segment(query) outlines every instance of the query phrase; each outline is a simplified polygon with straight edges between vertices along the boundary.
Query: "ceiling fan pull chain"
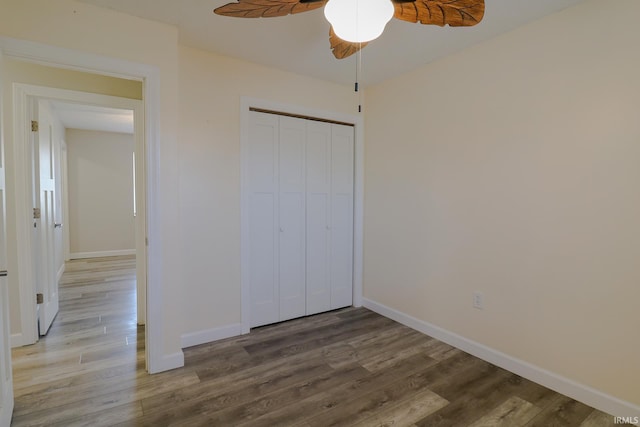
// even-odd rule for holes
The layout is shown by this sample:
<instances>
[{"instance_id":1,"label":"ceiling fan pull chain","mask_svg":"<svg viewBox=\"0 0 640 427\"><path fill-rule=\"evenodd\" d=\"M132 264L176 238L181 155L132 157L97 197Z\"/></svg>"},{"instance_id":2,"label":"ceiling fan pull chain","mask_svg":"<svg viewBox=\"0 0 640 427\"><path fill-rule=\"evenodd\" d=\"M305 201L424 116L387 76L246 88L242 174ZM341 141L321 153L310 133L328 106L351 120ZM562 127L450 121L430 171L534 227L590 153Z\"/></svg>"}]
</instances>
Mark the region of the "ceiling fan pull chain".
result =
<instances>
[{"instance_id":1,"label":"ceiling fan pull chain","mask_svg":"<svg viewBox=\"0 0 640 427\"><path fill-rule=\"evenodd\" d=\"M359 102L358 108L358 110L359 114L362 110L361 105L361 98L359 90L359 75L358 70L359 72L359 66L357 61L356 63L356 72L354 90L358 95L358 104ZM360 55L360 52L358 52L357 55Z\"/></svg>"},{"instance_id":2,"label":"ceiling fan pull chain","mask_svg":"<svg viewBox=\"0 0 640 427\"><path fill-rule=\"evenodd\" d=\"M358 50L356 54L357 55L356 60L356 65L355 92L358 93L358 112L361 113L362 111L361 98L361 94L359 90L359 79L361 71L361 56L362 42L358 42ZM356 34L359 34L359 0L356 0L355 5L356 6L355 21Z\"/></svg>"},{"instance_id":3,"label":"ceiling fan pull chain","mask_svg":"<svg viewBox=\"0 0 640 427\"><path fill-rule=\"evenodd\" d=\"M362 94L359 90L359 86L358 81L362 73L362 44L360 41L359 48L357 53L356 72L356 76L355 91L358 92L358 112L361 113L362 111Z\"/></svg>"},{"instance_id":4,"label":"ceiling fan pull chain","mask_svg":"<svg viewBox=\"0 0 640 427\"><path fill-rule=\"evenodd\" d=\"M359 92L359 68L358 63L356 60L355 75L355 92ZM359 54L359 52L356 53Z\"/></svg>"}]
</instances>

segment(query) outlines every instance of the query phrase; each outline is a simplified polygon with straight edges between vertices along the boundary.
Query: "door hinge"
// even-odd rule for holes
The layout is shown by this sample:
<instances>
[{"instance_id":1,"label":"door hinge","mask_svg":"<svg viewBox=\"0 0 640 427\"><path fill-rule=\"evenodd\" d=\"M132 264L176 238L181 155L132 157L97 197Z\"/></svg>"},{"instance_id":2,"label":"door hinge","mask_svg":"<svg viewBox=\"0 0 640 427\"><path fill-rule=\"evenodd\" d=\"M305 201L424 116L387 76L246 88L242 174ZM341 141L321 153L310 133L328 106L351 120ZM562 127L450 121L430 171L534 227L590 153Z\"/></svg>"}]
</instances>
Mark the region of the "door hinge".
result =
<instances>
[{"instance_id":1,"label":"door hinge","mask_svg":"<svg viewBox=\"0 0 640 427\"><path fill-rule=\"evenodd\" d=\"M149 247L147 246L149 246L149 242L147 237L145 237L145 246Z\"/></svg>"},{"instance_id":2,"label":"door hinge","mask_svg":"<svg viewBox=\"0 0 640 427\"><path fill-rule=\"evenodd\" d=\"M32 120L31 123L31 128L32 132L38 132L39 126L39 125L38 121L34 120Z\"/></svg>"},{"instance_id":3,"label":"door hinge","mask_svg":"<svg viewBox=\"0 0 640 427\"><path fill-rule=\"evenodd\" d=\"M43 294L41 293L37 293L36 296L36 303L39 304L43 304L44 300Z\"/></svg>"},{"instance_id":4,"label":"door hinge","mask_svg":"<svg viewBox=\"0 0 640 427\"><path fill-rule=\"evenodd\" d=\"M41 212L40 208L33 208L33 218L35 219L37 219L41 218Z\"/></svg>"}]
</instances>

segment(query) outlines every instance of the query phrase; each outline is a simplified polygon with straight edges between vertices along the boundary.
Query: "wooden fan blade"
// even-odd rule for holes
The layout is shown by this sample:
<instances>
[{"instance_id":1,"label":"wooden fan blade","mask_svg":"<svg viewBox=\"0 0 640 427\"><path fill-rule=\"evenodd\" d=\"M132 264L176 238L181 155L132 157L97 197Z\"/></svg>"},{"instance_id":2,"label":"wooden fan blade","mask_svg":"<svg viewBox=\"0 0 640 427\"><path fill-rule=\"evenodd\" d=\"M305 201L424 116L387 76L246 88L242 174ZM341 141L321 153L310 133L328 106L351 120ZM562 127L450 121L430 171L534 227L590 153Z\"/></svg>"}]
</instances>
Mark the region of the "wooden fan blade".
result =
<instances>
[{"instance_id":1,"label":"wooden fan blade","mask_svg":"<svg viewBox=\"0 0 640 427\"><path fill-rule=\"evenodd\" d=\"M361 49L365 47L368 43L365 42L361 43L356 43L345 41L339 38L335 33L332 27L330 29L330 38L331 48L334 55L338 59L343 59L352 55L357 52Z\"/></svg>"},{"instance_id":2,"label":"wooden fan blade","mask_svg":"<svg viewBox=\"0 0 640 427\"><path fill-rule=\"evenodd\" d=\"M329 0L316 0L314 1L306 0L239 0L237 2L229 3L215 9L214 13L225 16L247 18L272 17L285 16L291 14L295 14L320 8Z\"/></svg>"},{"instance_id":3,"label":"wooden fan blade","mask_svg":"<svg viewBox=\"0 0 640 427\"><path fill-rule=\"evenodd\" d=\"M448 25L453 27L462 26L471 26L475 25L481 21L484 15L485 5L483 0L417 0L413 1L397 0L393 0L395 9L394 17L408 22L443 26Z\"/></svg>"}]
</instances>

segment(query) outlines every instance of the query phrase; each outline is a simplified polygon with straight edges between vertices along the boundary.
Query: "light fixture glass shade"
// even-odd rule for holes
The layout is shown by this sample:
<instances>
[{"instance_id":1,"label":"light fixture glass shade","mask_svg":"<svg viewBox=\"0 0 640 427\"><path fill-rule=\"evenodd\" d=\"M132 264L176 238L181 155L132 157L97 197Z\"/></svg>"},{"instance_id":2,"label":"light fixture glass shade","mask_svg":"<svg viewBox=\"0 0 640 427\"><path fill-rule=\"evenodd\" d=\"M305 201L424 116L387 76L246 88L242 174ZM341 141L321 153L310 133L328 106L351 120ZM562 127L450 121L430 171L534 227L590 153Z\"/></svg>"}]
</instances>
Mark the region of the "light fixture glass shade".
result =
<instances>
[{"instance_id":1,"label":"light fixture glass shade","mask_svg":"<svg viewBox=\"0 0 640 427\"><path fill-rule=\"evenodd\" d=\"M376 38L381 35L386 25L393 16L394 12L394 7L391 0L329 0L324 10L325 17L331 24L336 35L343 40L350 42L367 42Z\"/></svg>"}]
</instances>

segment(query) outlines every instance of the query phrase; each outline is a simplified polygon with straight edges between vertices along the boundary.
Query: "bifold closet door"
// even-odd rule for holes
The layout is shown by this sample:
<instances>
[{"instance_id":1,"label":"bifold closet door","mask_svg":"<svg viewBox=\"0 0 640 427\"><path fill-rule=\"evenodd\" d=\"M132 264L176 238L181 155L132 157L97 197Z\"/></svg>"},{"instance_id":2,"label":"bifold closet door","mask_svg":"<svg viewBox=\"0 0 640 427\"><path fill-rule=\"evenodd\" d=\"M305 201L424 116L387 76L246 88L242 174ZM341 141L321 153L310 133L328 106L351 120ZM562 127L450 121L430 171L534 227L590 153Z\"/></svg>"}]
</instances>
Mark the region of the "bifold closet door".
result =
<instances>
[{"instance_id":1,"label":"bifold closet door","mask_svg":"<svg viewBox=\"0 0 640 427\"><path fill-rule=\"evenodd\" d=\"M249 280L251 304L250 327L258 326L352 305L353 225L353 185L354 135L352 127L258 112L250 112L250 128L248 146L245 152L247 172L249 239Z\"/></svg>"},{"instance_id":2,"label":"bifold closet door","mask_svg":"<svg viewBox=\"0 0 640 427\"><path fill-rule=\"evenodd\" d=\"M255 112L251 112L248 160L250 266L251 326L259 326L306 315L305 262L306 231L305 226L306 196L305 157L306 129L305 120Z\"/></svg>"},{"instance_id":3,"label":"bifold closet door","mask_svg":"<svg viewBox=\"0 0 640 427\"><path fill-rule=\"evenodd\" d=\"M331 235L330 257L331 309L335 309L352 305L353 294L353 221L354 179L354 129L350 126L333 124L331 135L331 221L330 225Z\"/></svg>"},{"instance_id":4,"label":"bifold closet door","mask_svg":"<svg viewBox=\"0 0 640 427\"><path fill-rule=\"evenodd\" d=\"M307 268L306 285L306 306L308 315L331 310L331 280L330 276L331 268L331 147L332 125L328 123L309 121L307 125L307 162L307 236L306 259Z\"/></svg>"},{"instance_id":5,"label":"bifold closet door","mask_svg":"<svg viewBox=\"0 0 640 427\"><path fill-rule=\"evenodd\" d=\"M305 180L305 165L306 121L298 118L279 116L279 124L279 261L280 295L279 320L286 320L306 315L305 290L305 248L306 244L305 229Z\"/></svg>"},{"instance_id":6,"label":"bifold closet door","mask_svg":"<svg viewBox=\"0 0 640 427\"><path fill-rule=\"evenodd\" d=\"M306 283L307 315L352 305L353 281L353 216L354 132L351 126L314 122L307 122L307 279Z\"/></svg>"},{"instance_id":7,"label":"bifold closet door","mask_svg":"<svg viewBox=\"0 0 640 427\"><path fill-rule=\"evenodd\" d=\"M279 206L278 157L279 123L278 116L251 112L249 116L250 124L249 139L246 153L247 159L247 178L249 229L249 262L248 276L251 302L250 323L252 327L276 322L280 320L279 315L280 284L279 275L279 251L278 212Z\"/></svg>"}]
</instances>

